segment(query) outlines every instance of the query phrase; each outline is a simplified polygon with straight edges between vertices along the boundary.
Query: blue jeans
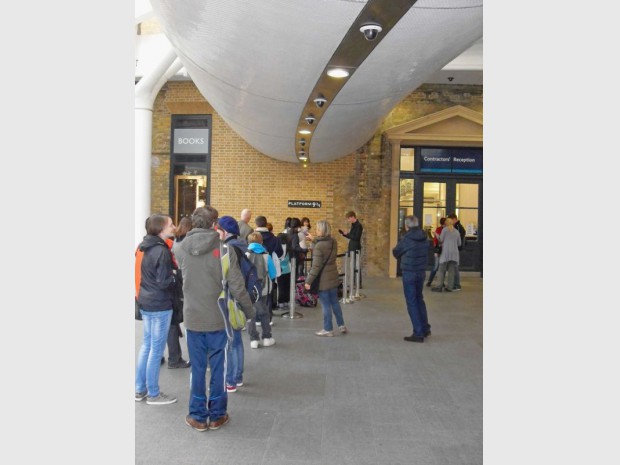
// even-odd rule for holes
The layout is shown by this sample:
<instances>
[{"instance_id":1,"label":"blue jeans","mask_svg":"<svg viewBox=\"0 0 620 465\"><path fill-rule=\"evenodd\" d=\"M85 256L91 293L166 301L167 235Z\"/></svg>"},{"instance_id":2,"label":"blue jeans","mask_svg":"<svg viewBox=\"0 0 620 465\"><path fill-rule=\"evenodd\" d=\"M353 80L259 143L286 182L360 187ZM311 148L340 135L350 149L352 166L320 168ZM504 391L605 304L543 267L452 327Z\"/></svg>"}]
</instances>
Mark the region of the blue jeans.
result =
<instances>
[{"instance_id":1,"label":"blue jeans","mask_svg":"<svg viewBox=\"0 0 620 465\"><path fill-rule=\"evenodd\" d=\"M323 315L323 329L327 331L333 331L332 316L332 309L336 319L337 325L341 326L345 325L342 312L337 295L337 288L334 288L318 292L320 302L322 307Z\"/></svg>"},{"instance_id":2,"label":"blue jeans","mask_svg":"<svg viewBox=\"0 0 620 465\"><path fill-rule=\"evenodd\" d=\"M423 296L423 291L425 275L425 271L407 271L403 270L402 273L403 288L408 312L413 328L413 334L419 337L423 337L429 332L431 327L428 323L427 311Z\"/></svg>"},{"instance_id":3,"label":"blue jeans","mask_svg":"<svg viewBox=\"0 0 620 465\"><path fill-rule=\"evenodd\" d=\"M233 343L228 345L229 349L227 356L226 385L234 386L243 381L244 357L244 348L242 338L242 330L233 330Z\"/></svg>"},{"instance_id":4,"label":"blue jeans","mask_svg":"<svg viewBox=\"0 0 620 465\"><path fill-rule=\"evenodd\" d=\"M161 359L163 355L169 331L172 314L172 309L163 311L147 311L140 309L143 320L143 341L140 349L136 366L135 393L147 391L149 397L156 397L160 393L158 381L160 372L160 367Z\"/></svg>"},{"instance_id":5,"label":"blue jeans","mask_svg":"<svg viewBox=\"0 0 620 465\"><path fill-rule=\"evenodd\" d=\"M200 422L215 421L225 415L227 410L227 394L225 386L226 369L227 337L226 330L207 332L193 331L188 329L186 333L189 356L191 361L189 415L194 419ZM209 391L209 395L207 400L206 376L207 364L211 367Z\"/></svg>"},{"instance_id":6,"label":"blue jeans","mask_svg":"<svg viewBox=\"0 0 620 465\"><path fill-rule=\"evenodd\" d=\"M434 256L434 264L433 268L430 273L428 281L428 283L432 283L433 280L439 268L439 254L435 253Z\"/></svg>"}]
</instances>

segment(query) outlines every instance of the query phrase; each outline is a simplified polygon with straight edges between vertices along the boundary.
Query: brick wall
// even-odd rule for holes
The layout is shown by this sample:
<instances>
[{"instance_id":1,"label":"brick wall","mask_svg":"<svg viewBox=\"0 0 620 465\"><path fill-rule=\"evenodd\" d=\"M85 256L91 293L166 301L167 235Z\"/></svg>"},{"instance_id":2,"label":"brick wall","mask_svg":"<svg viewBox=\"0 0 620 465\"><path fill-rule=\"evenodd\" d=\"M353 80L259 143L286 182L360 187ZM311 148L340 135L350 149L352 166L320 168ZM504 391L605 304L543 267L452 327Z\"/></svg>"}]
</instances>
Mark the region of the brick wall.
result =
<instances>
[{"instance_id":1,"label":"brick wall","mask_svg":"<svg viewBox=\"0 0 620 465\"><path fill-rule=\"evenodd\" d=\"M275 160L260 153L238 136L208 104L191 81L167 82L157 97L153 108L152 211L169 212L170 134L172 114L211 114L213 122L211 156L211 203L221 215L229 215L238 218L242 208L251 208L254 216L263 215L273 224L276 231L282 230L286 217L309 217L313 226L318 220L327 219L335 231L340 228L347 231L349 225L344 218L345 211L354 210L363 226L364 273L370 276L388 276L389 245L391 150L381 136L385 130L411 120L458 104L482 112L482 86L423 85L408 96L389 113L371 140L355 152L333 162L311 164L304 168L298 164ZM287 201L292 199L303 200L321 200L321 209L288 208ZM347 241L337 234L340 252L346 250Z\"/></svg>"}]
</instances>

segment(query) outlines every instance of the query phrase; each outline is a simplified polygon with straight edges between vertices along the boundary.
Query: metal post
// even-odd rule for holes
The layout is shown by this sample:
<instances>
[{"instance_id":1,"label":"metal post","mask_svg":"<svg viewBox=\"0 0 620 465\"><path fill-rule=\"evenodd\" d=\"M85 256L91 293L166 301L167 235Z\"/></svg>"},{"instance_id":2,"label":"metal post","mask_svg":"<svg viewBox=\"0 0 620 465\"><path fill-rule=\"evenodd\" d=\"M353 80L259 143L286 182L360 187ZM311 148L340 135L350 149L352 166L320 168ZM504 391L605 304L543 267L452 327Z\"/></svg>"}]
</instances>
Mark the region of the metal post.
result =
<instances>
[{"instance_id":1,"label":"metal post","mask_svg":"<svg viewBox=\"0 0 620 465\"><path fill-rule=\"evenodd\" d=\"M348 253L347 251L344 255L343 266L343 270L344 274L342 284L343 282L343 295L340 301L340 303L347 303L347 290L348 282L347 278L348 264Z\"/></svg>"},{"instance_id":2,"label":"metal post","mask_svg":"<svg viewBox=\"0 0 620 465\"><path fill-rule=\"evenodd\" d=\"M297 261L295 257L290 257L290 265L291 269L290 276L291 279L290 284L290 291L289 312L287 315L286 313L282 315L282 318L296 319L304 317L303 315L295 311L295 302L296 280L296 261Z\"/></svg>"},{"instance_id":3,"label":"metal post","mask_svg":"<svg viewBox=\"0 0 620 465\"><path fill-rule=\"evenodd\" d=\"M360 289L361 273L361 250L357 250L354 252L355 254L356 272L355 277L356 275L356 292L354 296L355 301L356 300L360 300L361 298L365 298L365 294L360 294L359 289Z\"/></svg>"},{"instance_id":4,"label":"metal post","mask_svg":"<svg viewBox=\"0 0 620 465\"><path fill-rule=\"evenodd\" d=\"M348 267L348 274L347 278L348 284L348 297L344 302L349 304L354 302L353 295L354 273L354 254L350 252L347 252L347 261L349 262Z\"/></svg>"}]
</instances>

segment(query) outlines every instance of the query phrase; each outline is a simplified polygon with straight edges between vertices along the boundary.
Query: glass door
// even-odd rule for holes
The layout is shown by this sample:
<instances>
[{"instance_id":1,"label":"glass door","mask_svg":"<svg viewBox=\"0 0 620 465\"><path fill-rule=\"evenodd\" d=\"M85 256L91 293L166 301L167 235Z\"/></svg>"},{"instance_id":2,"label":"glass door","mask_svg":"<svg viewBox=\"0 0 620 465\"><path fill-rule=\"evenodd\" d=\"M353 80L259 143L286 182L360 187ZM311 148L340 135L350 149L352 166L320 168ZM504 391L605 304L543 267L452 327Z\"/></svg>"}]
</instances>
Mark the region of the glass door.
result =
<instances>
[{"instance_id":1,"label":"glass door","mask_svg":"<svg viewBox=\"0 0 620 465\"><path fill-rule=\"evenodd\" d=\"M207 181L207 177L202 175L174 175L174 223L178 224L181 218L191 215L196 208L205 206L206 191Z\"/></svg>"}]
</instances>

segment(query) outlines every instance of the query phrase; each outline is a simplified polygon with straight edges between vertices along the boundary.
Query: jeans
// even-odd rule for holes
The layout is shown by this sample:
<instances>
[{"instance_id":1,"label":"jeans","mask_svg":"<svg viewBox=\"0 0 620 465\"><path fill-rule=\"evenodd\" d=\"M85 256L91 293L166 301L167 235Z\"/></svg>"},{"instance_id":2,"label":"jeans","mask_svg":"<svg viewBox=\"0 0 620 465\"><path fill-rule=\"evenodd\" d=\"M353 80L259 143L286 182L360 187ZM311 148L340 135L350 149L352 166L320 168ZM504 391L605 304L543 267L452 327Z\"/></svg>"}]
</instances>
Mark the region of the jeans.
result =
<instances>
[{"instance_id":1,"label":"jeans","mask_svg":"<svg viewBox=\"0 0 620 465\"><path fill-rule=\"evenodd\" d=\"M439 254L435 253L434 255L434 259L435 259L433 268L431 271L429 276L428 283L432 283L433 280L439 268Z\"/></svg>"},{"instance_id":2,"label":"jeans","mask_svg":"<svg viewBox=\"0 0 620 465\"><path fill-rule=\"evenodd\" d=\"M448 278L448 282L446 287L451 290L455 288L455 272L458 268L458 265L456 261L449 261L440 264L438 272L439 278L438 277L439 282L438 287L442 288L445 286L444 281L447 268Z\"/></svg>"},{"instance_id":3,"label":"jeans","mask_svg":"<svg viewBox=\"0 0 620 465\"><path fill-rule=\"evenodd\" d=\"M253 304L256 315L254 319L248 320L247 326L249 335L251 340L259 340L260 338L256 326L256 320L261 323L262 338L267 339L272 337L270 322L269 304L270 296L262 296L258 301Z\"/></svg>"},{"instance_id":4,"label":"jeans","mask_svg":"<svg viewBox=\"0 0 620 465\"><path fill-rule=\"evenodd\" d=\"M460 279L459 264L457 264L455 265L454 274L454 288L461 288Z\"/></svg>"},{"instance_id":5,"label":"jeans","mask_svg":"<svg viewBox=\"0 0 620 465\"><path fill-rule=\"evenodd\" d=\"M233 330L233 343L228 345L226 379L226 385L235 386L243 381L244 357L244 348L242 338L242 330Z\"/></svg>"},{"instance_id":6,"label":"jeans","mask_svg":"<svg viewBox=\"0 0 620 465\"><path fill-rule=\"evenodd\" d=\"M143 341L139 353L136 365L135 392L140 393L147 391L149 397L156 397L160 394L159 383L160 365L166 344L172 315L172 309L163 311L146 311L141 308L140 310L143 320Z\"/></svg>"},{"instance_id":7,"label":"jeans","mask_svg":"<svg viewBox=\"0 0 620 465\"><path fill-rule=\"evenodd\" d=\"M189 415L194 419L200 422L215 421L226 414L228 395L225 387L227 344L228 338L225 330L209 332L192 331L188 329L186 333L188 350L191 361ZM206 377L207 363L211 368L210 374L209 395L207 399Z\"/></svg>"},{"instance_id":8,"label":"jeans","mask_svg":"<svg viewBox=\"0 0 620 465\"><path fill-rule=\"evenodd\" d=\"M181 332L180 328L178 324L171 324L169 330L167 339L168 355L168 364L172 365L180 362L182 358L182 351L180 343L180 336Z\"/></svg>"},{"instance_id":9,"label":"jeans","mask_svg":"<svg viewBox=\"0 0 620 465\"><path fill-rule=\"evenodd\" d=\"M408 312L413 328L413 335L420 337L424 337L429 332L431 327L428 323L427 311L423 296L423 291L425 275L425 271L407 271L403 270L402 274L403 288Z\"/></svg>"},{"instance_id":10,"label":"jeans","mask_svg":"<svg viewBox=\"0 0 620 465\"><path fill-rule=\"evenodd\" d=\"M320 302L322 307L323 315L323 329L327 331L333 331L332 315L332 311L336 318L337 326L344 326L344 321L341 307L340 306L337 294L337 288L334 288L318 292Z\"/></svg>"}]
</instances>

